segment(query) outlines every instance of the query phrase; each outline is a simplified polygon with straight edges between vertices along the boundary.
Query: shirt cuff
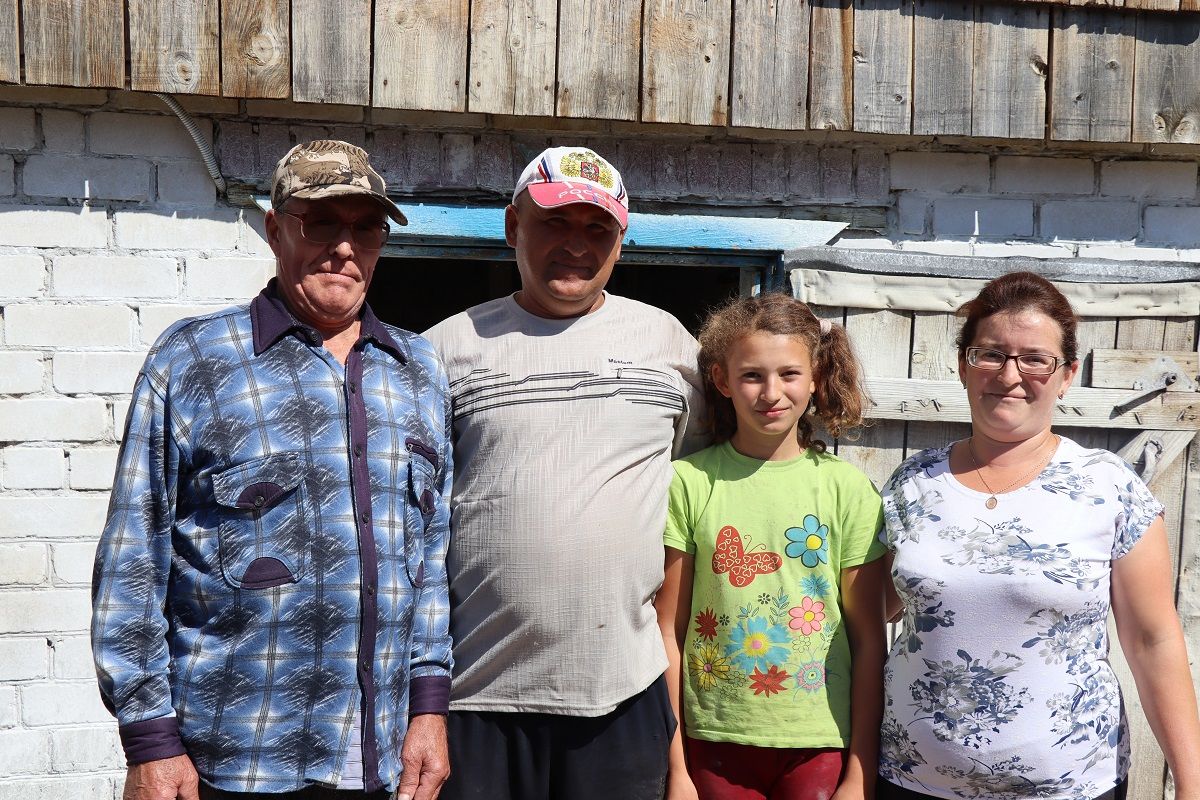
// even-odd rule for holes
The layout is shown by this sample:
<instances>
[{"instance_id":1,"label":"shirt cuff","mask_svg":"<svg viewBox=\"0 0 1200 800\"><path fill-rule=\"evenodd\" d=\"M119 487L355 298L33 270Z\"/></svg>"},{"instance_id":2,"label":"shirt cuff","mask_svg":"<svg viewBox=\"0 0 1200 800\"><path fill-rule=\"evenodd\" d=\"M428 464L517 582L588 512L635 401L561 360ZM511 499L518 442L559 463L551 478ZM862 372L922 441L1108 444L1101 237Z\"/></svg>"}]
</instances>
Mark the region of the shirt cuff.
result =
<instances>
[{"instance_id":1,"label":"shirt cuff","mask_svg":"<svg viewBox=\"0 0 1200 800\"><path fill-rule=\"evenodd\" d=\"M410 679L409 716L420 714L447 714L449 709L449 703L451 680L450 676L421 676Z\"/></svg>"},{"instance_id":2,"label":"shirt cuff","mask_svg":"<svg viewBox=\"0 0 1200 800\"><path fill-rule=\"evenodd\" d=\"M172 716L144 720L119 727L119 733L126 757L128 766L187 754L179 735L177 718Z\"/></svg>"}]
</instances>

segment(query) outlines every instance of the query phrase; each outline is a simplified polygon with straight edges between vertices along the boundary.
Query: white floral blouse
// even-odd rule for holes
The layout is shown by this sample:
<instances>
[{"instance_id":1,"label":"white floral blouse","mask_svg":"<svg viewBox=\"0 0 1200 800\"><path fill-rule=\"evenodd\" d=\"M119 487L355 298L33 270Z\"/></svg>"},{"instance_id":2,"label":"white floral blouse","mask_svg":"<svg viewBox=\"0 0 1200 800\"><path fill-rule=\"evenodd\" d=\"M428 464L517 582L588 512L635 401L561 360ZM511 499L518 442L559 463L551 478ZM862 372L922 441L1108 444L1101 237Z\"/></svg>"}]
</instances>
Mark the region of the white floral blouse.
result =
<instances>
[{"instance_id":1,"label":"white floral blouse","mask_svg":"<svg viewBox=\"0 0 1200 800\"><path fill-rule=\"evenodd\" d=\"M1000 495L994 510L984 506L989 495L965 487L948 470L949 447L924 451L904 461L883 489L885 527L880 536L894 553L893 580L904 604L903 629L891 649L885 671L886 700L879 772L885 780L916 792L946 798L1091 798L1105 793L1125 777L1129 761L1128 739L1118 682L1107 660L1111 561L1127 554L1163 509L1127 463L1105 450L1086 450L1064 437L1046 468L1028 486Z\"/></svg>"}]
</instances>

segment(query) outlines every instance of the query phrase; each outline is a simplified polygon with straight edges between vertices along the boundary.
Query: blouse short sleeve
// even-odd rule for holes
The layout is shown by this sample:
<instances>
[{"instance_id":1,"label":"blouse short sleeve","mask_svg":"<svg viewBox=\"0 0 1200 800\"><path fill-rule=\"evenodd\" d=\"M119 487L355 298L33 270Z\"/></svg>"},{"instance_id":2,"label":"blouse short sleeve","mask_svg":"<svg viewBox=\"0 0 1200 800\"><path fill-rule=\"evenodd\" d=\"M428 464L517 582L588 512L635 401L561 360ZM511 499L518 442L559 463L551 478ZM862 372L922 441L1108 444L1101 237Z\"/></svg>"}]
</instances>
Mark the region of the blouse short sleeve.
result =
<instances>
[{"instance_id":1,"label":"blouse short sleeve","mask_svg":"<svg viewBox=\"0 0 1200 800\"><path fill-rule=\"evenodd\" d=\"M1116 560L1127 554L1146 532L1155 519L1163 514L1165 506L1155 498L1141 478L1128 464L1114 456L1115 484L1118 499L1113 544L1111 557Z\"/></svg>"}]
</instances>

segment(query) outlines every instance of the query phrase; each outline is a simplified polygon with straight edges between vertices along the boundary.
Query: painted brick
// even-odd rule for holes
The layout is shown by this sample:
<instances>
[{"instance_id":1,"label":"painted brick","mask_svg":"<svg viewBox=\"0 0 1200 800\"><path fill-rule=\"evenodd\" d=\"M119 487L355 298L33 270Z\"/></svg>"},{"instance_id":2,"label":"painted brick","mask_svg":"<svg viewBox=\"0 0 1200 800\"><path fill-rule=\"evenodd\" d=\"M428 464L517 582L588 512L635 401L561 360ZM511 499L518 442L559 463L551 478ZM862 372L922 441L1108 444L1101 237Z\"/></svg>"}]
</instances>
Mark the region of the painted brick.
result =
<instances>
[{"instance_id":1,"label":"painted brick","mask_svg":"<svg viewBox=\"0 0 1200 800\"><path fill-rule=\"evenodd\" d=\"M26 162L23 173L23 190L28 195L37 197L147 201L150 195L150 163L141 160L124 158L104 158L64 155L31 155Z\"/></svg>"},{"instance_id":2,"label":"painted brick","mask_svg":"<svg viewBox=\"0 0 1200 800\"><path fill-rule=\"evenodd\" d=\"M748 197L752 194L753 174L753 152L750 144L730 144L721 147L719 165L720 169L719 184L721 198L739 198Z\"/></svg>"},{"instance_id":3,"label":"painted brick","mask_svg":"<svg viewBox=\"0 0 1200 800\"><path fill-rule=\"evenodd\" d=\"M22 351L0 351L0 394L19 394L42 391L44 385L45 363L41 353Z\"/></svg>"},{"instance_id":4,"label":"painted brick","mask_svg":"<svg viewBox=\"0 0 1200 800\"><path fill-rule=\"evenodd\" d=\"M94 441L102 438L109 428L108 405L104 400L95 398L75 399L45 398L36 397L17 399L0 399L0 442L67 441ZM0 519L0 527L5 521Z\"/></svg>"},{"instance_id":5,"label":"painted brick","mask_svg":"<svg viewBox=\"0 0 1200 800\"><path fill-rule=\"evenodd\" d=\"M251 211L241 218L239 225L239 241L237 247L238 251L245 254L266 257L274 260L274 256L266 237L264 220L265 215Z\"/></svg>"},{"instance_id":6,"label":"painted brick","mask_svg":"<svg viewBox=\"0 0 1200 800\"><path fill-rule=\"evenodd\" d=\"M228 177L250 177L256 174L256 154L259 142L251 123L223 121L216 128L216 153L222 174Z\"/></svg>"},{"instance_id":7,"label":"painted brick","mask_svg":"<svg viewBox=\"0 0 1200 800\"><path fill-rule=\"evenodd\" d=\"M328 138L344 141L357 146L367 149L366 132L362 126L344 125L336 125L329 128ZM297 141L303 141L298 136ZM278 156L282 156L281 152Z\"/></svg>"},{"instance_id":8,"label":"painted brick","mask_svg":"<svg viewBox=\"0 0 1200 800\"><path fill-rule=\"evenodd\" d=\"M177 321L186 317L203 316L228 307L228 304L190 305L152 305L142 306L139 313L141 325L141 339L144 344L150 345L169 327Z\"/></svg>"},{"instance_id":9,"label":"painted brick","mask_svg":"<svg viewBox=\"0 0 1200 800\"><path fill-rule=\"evenodd\" d=\"M18 254L14 255L0 255L0 298L20 298L38 296L44 291L46 280L46 267L42 257L34 254Z\"/></svg>"},{"instance_id":10,"label":"painted brick","mask_svg":"<svg viewBox=\"0 0 1200 800\"><path fill-rule=\"evenodd\" d=\"M16 304L5 307L6 341L11 345L71 347L75 346L90 347L114 346L127 347L130 342L132 311L124 305L71 305Z\"/></svg>"},{"instance_id":11,"label":"painted brick","mask_svg":"<svg viewBox=\"0 0 1200 800\"><path fill-rule=\"evenodd\" d=\"M410 132L405 138L405 143L408 157L403 182L407 187L435 187L440 185L441 147L437 133L425 131Z\"/></svg>"},{"instance_id":12,"label":"painted brick","mask_svg":"<svg viewBox=\"0 0 1200 800\"><path fill-rule=\"evenodd\" d=\"M114 796L114 779L101 776L57 775L51 778L32 780L12 780L0 785L0 800L100 800L111 800Z\"/></svg>"},{"instance_id":13,"label":"painted brick","mask_svg":"<svg viewBox=\"0 0 1200 800\"><path fill-rule=\"evenodd\" d=\"M752 188L755 195L768 199L781 199L786 195L788 171L784 145L773 143L753 143L752 148Z\"/></svg>"},{"instance_id":14,"label":"painted brick","mask_svg":"<svg viewBox=\"0 0 1200 800\"><path fill-rule=\"evenodd\" d=\"M678 142L658 142L654 144L655 159L654 184L658 196L669 197L677 197L687 193L688 169L688 154Z\"/></svg>"},{"instance_id":15,"label":"painted brick","mask_svg":"<svg viewBox=\"0 0 1200 800\"><path fill-rule=\"evenodd\" d=\"M109 421L111 422L112 430L119 435L123 435L125 428L132 399L130 395L126 395L121 397L112 398L109 403Z\"/></svg>"},{"instance_id":16,"label":"painted brick","mask_svg":"<svg viewBox=\"0 0 1200 800\"><path fill-rule=\"evenodd\" d=\"M110 224L104 210L57 208L38 206L6 206L0 214L0 239L6 246L60 248L103 248L107 247Z\"/></svg>"},{"instance_id":17,"label":"painted brick","mask_svg":"<svg viewBox=\"0 0 1200 800\"><path fill-rule=\"evenodd\" d=\"M70 773L104 770L123 769L125 762L116 727L107 714L101 721L110 723L101 727L54 731L51 735L53 751L52 763L55 772ZM98 701L98 693L93 689Z\"/></svg>"},{"instance_id":18,"label":"painted brick","mask_svg":"<svg viewBox=\"0 0 1200 800\"><path fill-rule=\"evenodd\" d=\"M719 196L720 180L720 170L721 148L715 145L707 144L693 144L687 151L687 186L690 194L700 196Z\"/></svg>"},{"instance_id":19,"label":"painted brick","mask_svg":"<svg viewBox=\"0 0 1200 800\"><path fill-rule=\"evenodd\" d=\"M1123 261L1165 262L1177 262L1183 259L1179 250L1172 248L1163 248L1149 247L1132 244L1123 244L1119 245L1083 245L1078 248L1078 257Z\"/></svg>"},{"instance_id":20,"label":"painted brick","mask_svg":"<svg viewBox=\"0 0 1200 800\"><path fill-rule=\"evenodd\" d=\"M108 722L113 718L103 705L94 682L83 683L47 682L20 687L23 723L32 727L47 725L65 725ZM101 762L94 767L82 767L95 769L108 766Z\"/></svg>"},{"instance_id":21,"label":"painted brick","mask_svg":"<svg viewBox=\"0 0 1200 800\"><path fill-rule=\"evenodd\" d=\"M647 137L623 139L618 142L610 160L619 170L629 194L640 197L649 197L656 196L654 142Z\"/></svg>"},{"instance_id":22,"label":"painted brick","mask_svg":"<svg viewBox=\"0 0 1200 800\"><path fill-rule=\"evenodd\" d=\"M1110 201L1051 201L1043 204L1041 211L1041 237L1047 239L1086 240L1106 240L1110 241L1129 240L1137 237L1139 230L1139 216L1137 204L1132 202Z\"/></svg>"},{"instance_id":23,"label":"painted brick","mask_svg":"<svg viewBox=\"0 0 1200 800\"><path fill-rule=\"evenodd\" d=\"M41 110L44 143L43 150L47 152L79 154L83 152L85 144L84 129L84 115L74 111L48 108Z\"/></svg>"},{"instance_id":24,"label":"painted brick","mask_svg":"<svg viewBox=\"0 0 1200 800\"><path fill-rule=\"evenodd\" d=\"M200 206L209 206L216 203L216 188L203 162L167 162L157 165L157 198L161 203Z\"/></svg>"},{"instance_id":25,"label":"painted brick","mask_svg":"<svg viewBox=\"0 0 1200 800\"><path fill-rule=\"evenodd\" d=\"M1168 199L1192 199L1196 197L1197 187L1197 164L1192 162L1147 161L1117 161L1103 164L1101 170L1101 194L1108 196L1123 196Z\"/></svg>"},{"instance_id":26,"label":"painted brick","mask_svg":"<svg viewBox=\"0 0 1200 800\"><path fill-rule=\"evenodd\" d=\"M97 544L93 541L85 542L57 543L51 545L51 565L55 586L75 584L90 586L95 558Z\"/></svg>"},{"instance_id":27,"label":"painted brick","mask_svg":"<svg viewBox=\"0 0 1200 800\"><path fill-rule=\"evenodd\" d=\"M1095 164L1092 160L1080 158L1001 156L996 159L994 192L1004 194L1062 194L1091 195L1095 189Z\"/></svg>"},{"instance_id":28,"label":"painted brick","mask_svg":"<svg viewBox=\"0 0 1200 800\"><path fill-rule=\"evenodd\" d=\"M934 234L940 236L1026 237L1033 235L1034 221L1034 209L1032 200L954 197L935 200L934 206Z\"/></svg>"},{"instance_id":29,"label":"painted brick","mask_svg":"<svg viewBox=\"0 0 1200 800\"><path fill-rule=\"evenodd\" d=\"M370 151L372 165L390 187L404 184L407 173L407 149L405 133L400 129L381 129L374 133L373 144Z\"/></svg>"},{"instance_id":30,"label":"painted brick","mask_svg":"<svg viewBox=\"0 0 1200 800\"><path fill-rule=\"evenodd\" d=\"M478 186L482 188L503 193L510 193L515 185L513 178L512 150L509 136L500 134L483 134L475 148L475 158ZM375 157L374 151L372 157L373 161Z\"/></svg>"},{"instance_id":31,"label":"painted brick","mask_svg":"<svg viewBox=\"0 0 1200 800\"><path fill-rule=\"evenodd\" d=\"M362 106L314 103L295 103L284 100L246 100L246 114L251 117L276 118L288 118L306 120L317 120L335 122L357 123L363 121L363 110Z\"/></svg>"},{"instance_id":32,"label":"painted brick","mask_svg":"<svg viewBox=\"0 0 1200 800\"><path fill-rule=\"evenodd\" d=\"M122 353L98 352L69 352L59 351L53 355L53 383L56 390L64 394L117 394L130 392L146 355L140 352Z\"/></svg>"},{"instance_id":33,"label":"painted brick","mask_svg":"<svg viewBox=\"0 0 1200 800\"><path fill-rule=\"evenodd\" d=\"M70 451L69 462L69 476L70 488L78 490L111 490L118 456L118 449L109 447L74 449Z\"/></svg>"},{"instance_id":34,"label":"painted brick","mask_svg":"<svg viewBox=\"0 0 1200 800\"><path fill-rule=\"evenodd\" d=\"M116 239L118 246L136 249L203 250L231 250L238 244L238 211L234 209L215 208L210 210L202 211L164 213L147 211L117 211L114 215L116 226Z\"/></svg>"},{"instance_id":35,"label":"painted brick","mask_svg":"<svg viewBox=\"0 0 1200 800\"><path fill-rule=\"evenodd\" d=\"M31 151L37 148L35 113L33 108L0 107L0 150L19 151Z\"/></svg>"},{"instance_id":36,"label":"painted brick","mask_svg":"<svg viewBox=\"0 0 1200 800\"><path fill-rule=\"evenodd\" d=\"M200 299L215 298L248 299L257 294L275 273L275 263L272 259L256 258L210 258L188 257L186 269L186 297Z\"/></svg>"},{"instance_id":37,"label":"painted brick","mask_svg":"<svg viewBox=\"0 0 1200 800\"><path fill-rule=\"evenodd\" d=\"M19 709L16 688L11 686L0 686L0 730L14 728L19 721ZM11 786L11 782L7 783L0 783L0 800L11 797L15 800L18 796L24 800L25 795L6 794L6 787Z\"/></svg>"},{"instance_id":38,"label":"painted brick","mask_svg":"<svg viewBox=\"0 0 1200 800\"><path fill-rule=\"evenodd\" d=\"M1144 241L1160 243L1170 243L1180 247L1191 247L1200 246L1200 207L1166 207L1153 206L1145 208L1145 218Z\"/></svg>"},{"instance_id":39,"label":"painted brick","mask_svg":"<svg viewBox=\"0 0 1200 800\"><path fill-rule=\"evenodd\" d=\"M255 126L257 139L256 158L256 174L266 179L271 175L278 161L282 159L291 148L294 142L288 125L260 123Z\"/></svg>"},{"instance_id":40,"label":"painted brick","mask_svg":"<svg viewBox=\"0 0 1200 800\"><path fill-rule=\"evenodd\" d=\"M0 673L5 681L22 681L48 678L50 672L50 651L45 637L0 637Z\"/></svg>"},{"instance_id":41,"label":"painted brick","mask_svg":"<svg viewBox=\"0 0 1200 800\"><path fill-rule=\"evenodd\" d=\"M201 158L197 147L180 121L173 116L157 116L142 114L107 112L97 112L88 117L88 127L91 152L101 154L132 155L144 157L163 157L196 160ZM212 123L206 119L196 119L195 122L205 140L212 144Z\"/></svg>"},{"instance_id":42,"label":"painted brick","mask_svg":"<svg viewBox=\"0 0 1200 800\"><path fill-rule=\"evenodd\" d=\"M41 105L88 106L97 106L105 104L108 100L108 91L103 89L75 89L53 88L41 86L13 85L0 85L0 103L21 103Z\"/></svg>"},{"instance_id":43,"label":"painted brick","mask_svg":"<svg viewBox=\"0 0 1200 800\"><path fill-rule=\"evenodd\" d=\"M809 198L818 196L820 189L820 171L819 152L817 148L809 145L791 145L788 150L789 171L788 182L788 192L796 197Z\"/></svg>"},{"instance_id":44,"label":"painted brick","mask_svg":"<svg viewBox=\"0 0 1200 800\"><path fill-rule=\"evenodd\" d=\"M902 193L899 197L897 205L897 221L899 229L902 233L909 234L922 235L926 233L927 220L931 200L927 197L910 193Z\"/></svg>"},{"instance_id":45,"label":"painted brick","mask_svg":"<svg viewBox=\"0 0 1200 800\"><path fill-rule=\"evenodd\" d=\"M52 447L9 447L4 449L0 455L3 464L2 483L5 489L56 489L63 488L66 464L64 451L60 448Z\"/></svg>"},{"instance_id":46,"label":"painted brick","mask_svg":"<svg viewBox=\"0 0 1200 800\"><path fill-rule=\"evenodd\" d=\"M0 546L0 583L6 586L19 585L39 585L45 581L48 575L48 556L47 545L40 543L7 543ZM4 671L0 669L0 675Z\"/></svg>"},{"instance_id":47,"label":"painted brick","mask_svg":"<svg viewBox=\"0 0 1200 800\"><path fill-rule=\"evenodd\" d=\"M875 200L884 201L888 199L889 193L889 177L887 156L883 151L875 150L856 150L855 155L854 193L859 200Z\"/></svg>"},{"instance_id":48,"label":"painted brick","mask_svg":"<svg viewBox=\"0 0 1200 800\"><path fill-rule=\"evenodd\" d=\"M93 542L99 536L105 521L107 509L107 498L100 494L73 493L68 495L42 496L0 495L0 539L34 538L39 539L68 539L84 537Z\"/></svg>"},{"instance_id":49,"label":"painted brick","mask_svg":"<svg viewBox=\"0 0 1200 800\"><path fill-rule=\"evenodd\" d=\"M50 733L44 730L40 731L20 729L0 732L0 775L38 774L47 772L50 765ZM11 783L7 781L0 782L0 786L7 786Z\"/></svg>"},{"instance_id":50,"label":"painted brick","mask_svg":"<svg viewBox=\"0 0 1200 800\"><path fill-rule=\"evenodd\" d=\"M11 155L0 155L0 196L11 196L15 194L15 161Z\"/></svg>"},{"instance_id":51,"label":"painted brick","mask_svg":"<svg viewBox=\"0 0 1200 800\"><path fill-rule=\"evenodd\" d=\"M90 625L90 589L68 589L19 590L0 592L0 633L50 633L66 631L86 632ZM6 748L0 743L0 755Z\"/></svg>"},{"instance_id":52,"label":"painted brick","mask_svg":"<svg viewBox=\"0 0 1200 800\"><path fill-rule=\"evenodd\" d=\"M891 188L896 189L916 189L948 193L969 192L987 192L989 182L989 160L987 155L935 152L899 152L891 154L890 163Z\"/></svg>"},{"instance_id":53,"label":"painted brick","mask_svg":"<svg viewBox=\"0 0 1200 800\"><path fill-rule=\"evenodd\" d=\"M95 678L95 668L90 639L88 635L77 635L75 636L55 637L51 639L53 643L51 651L52 673L54 678L70 680L86 680Z\"/></svg>"},{"instance_id":54,"label":"painted brick","mask_svg":"<svg viewBox=\"0 0 1200 800\"><path fill-rule=\"evenodd\" d=\"M299 143L317 140L334 138L331 134L329 127L313 125L294 125L291 130L293 138Z\"/></svg>"},{"instance_id":55,"label":"painted brick","mask_svg":"<svg viewBox=\"0 0 1200 800\"><path fill-rule=\"evenodd\" d=\"M820 154L820 164L821 198L826 199L850 199L853 195L853 151L845 148L824 148Z\"/></svg>"},{"instance_id":56,"label":"painted brick","mask_svg":"<svg viewBox=\"0 0 1200 800\"><path fill-rule=\"evenodd\" d=\"M178 296L178 265L174 259L160 258L88 255L84 256L61 256L54 259L52 282L53 294L62 297L110 298L115 299L151 297L163 298Z\"/></svg>"},{"instance_id":57,"label":"painted brick","mask_svg":"<svg viewBox=\"0 0 1200 800\"><path fill-rule=\"evenodd\" d=\"M443 185L448 188L475 188L477 184L474 159L474 137L469 134L448 133L441 136Z\"/></svg>"}]
</instances>

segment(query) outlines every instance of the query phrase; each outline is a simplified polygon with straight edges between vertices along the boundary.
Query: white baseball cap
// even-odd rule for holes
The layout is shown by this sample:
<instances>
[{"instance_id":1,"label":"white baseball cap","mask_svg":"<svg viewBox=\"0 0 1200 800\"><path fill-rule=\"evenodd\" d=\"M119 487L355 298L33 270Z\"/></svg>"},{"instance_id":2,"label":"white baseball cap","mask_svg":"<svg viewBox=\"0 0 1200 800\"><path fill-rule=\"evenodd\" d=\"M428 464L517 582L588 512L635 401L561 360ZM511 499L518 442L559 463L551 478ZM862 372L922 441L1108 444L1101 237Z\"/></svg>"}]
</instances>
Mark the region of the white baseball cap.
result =
<instances>
[{"instance_id":1,"label":"white baseball cap","mask_svg":"<svg viewBox=\"0 0 1200 800\"><path fill-rule=\"evenodd\" d=\"M620 173L612 164L588 148L578 147L554 147L547 149L527 165L520 177L513 192L513 203L522 192L528 190L531 198L539 207L548 208L576 203L592 203L600 206L613 215L624 230L628 225L628 198Z\"/></svg>"}]
</instances>

